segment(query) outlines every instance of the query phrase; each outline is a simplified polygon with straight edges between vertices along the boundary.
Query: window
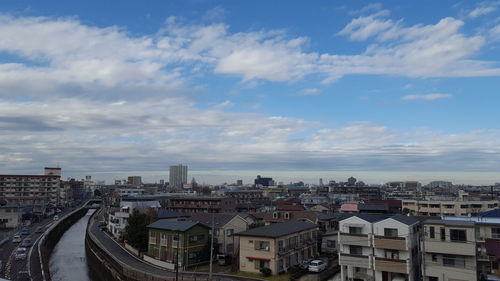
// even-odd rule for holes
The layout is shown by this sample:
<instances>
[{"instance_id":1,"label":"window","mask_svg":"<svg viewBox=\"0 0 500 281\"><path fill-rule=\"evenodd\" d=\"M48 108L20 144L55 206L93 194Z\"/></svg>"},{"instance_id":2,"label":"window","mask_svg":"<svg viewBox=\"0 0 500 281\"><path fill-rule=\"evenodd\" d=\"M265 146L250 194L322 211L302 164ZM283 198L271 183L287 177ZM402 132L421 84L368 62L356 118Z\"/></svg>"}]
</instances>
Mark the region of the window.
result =
<instances>
[{"instance_id":1,"label":"window","mask_svg":"<svg viewBox=\"0 0 500 281\"><path fill-rule=\"evenodd\" d=\"M197 258L198 254L197 252L189 252L188 254L188 258L191 259Z\"/></svg>"},{"instance_id":2,"label":"window","mask_svg":"<svg viewBox=\"0 0 500 281\"><path fill-rule=\"evenodd\" d=\"M450 240L454 242L466 242L466 231L464 230L450 229Z\"/></svg>"},{"instance_id":3,"label":"window","mask_svg":"<svg viewBox=\"0 0 500 281\"><path fill-rule=\"evenodd\" d=\"M279 213L277 212L273 212L273 219L277 219L279 217Z\"/></svg>"},{"instance_id":4,"label":"window","mask_svg":"<svg viewBox=\"0 0 500 281\"><path fill-rule=\"evenodd\" d=\"M445 230L444 228L440 228L440 237L442 241L445 241L446 239L446 235Z\"/></svg>"},{"instance_id":5,"label":"window","mask_svg":"<svg viewBox=\"0 0 500 281\"><path fill-rule=\"evenodd\" d=\"M226 232L226 236L230 237L231 236L234 234L234 230L232 229L227 229Z\"/></svg>"},{"instance_id":6,"label":"window","mask_svg":"<svg viewBox=\"0 0 500 281\"><path fill-rule=\"evenodd\" d=\"M190 235L189 238L189 242L193 242L202 240L204 239L204 235Z\"/></svg>"},{"instance_id":7,"label":"window","mask_svg":"<svg viewBox=\"0 0 500 281\"><path fill-rule=\"evenodd\" d=\"M491 230L492 234L492 238L500 238L500 228L492 228Z\"/></svg>"},{"instance_id":8,"label":"window","mask_svg":"<svg viewBox=\"0 0 500 281\"><path fill-rule=\"evenodd\" d=\"M363 253L362 249L363 250L362 246L359 246L349 245L349 253L352 255L362 255Z\"/></svg>"},{"instance_id":9,"label":"window","mask_svg":"<svg viewBox=\"0 0 500 281\"><path fill-rule=\"evenodd\" d=\"M437 254L432 254L432 261L435 262L437 261Z\"/></svg>"},{"instance_id":10,"label":"window","mask_svg":"<svg viewBox=\"0 0 500 281\"><path fill-rule=\"evenodd\" d=\"M335 240L327 240L327 247L330 248L336 248L336 245Z\"/></svg>"},{"instance_id":11,"label":"window","mask_svg":"<svg viewBox=\"0 0 500 281\"><path fill-rule=\"evenodd\" d=\"M465 209L469 208L469 205L460 205L460 208Z\"/></svg>"},{"instance_id":12,"label":"window","mask_svg":"<svg viewBox=\"0 0 500 281\"><path fill-rule=\"evenodd\" d=\"M451 255L443 255L443 266L448 266L452 267L465 268L465 258L461 256Z\"/></svg>"},{"instance_id":13,"label":"window","mask_svg":"<svg viewBox=\"0 0 500 281\"><path fill-rule=\"evenodd\" d=\"M399 259L399 251L397 250L385 250L385 258L390 259Z\"/></svg>"},{"instance_id":14,"label":"window","mask_svg":"<svg viewBox=\"0 0 500 281\"><path fill-rule=\"evenodd\" d=\"M429 226L429 234L430 238L434 239L435 237L435 227L431 226L430 228Z\"/></svg>"},{"instance_id":15,"label":"window","mask_svg":"<svg viewBox=\"0 0 500 281\"><path fill-rule=\"evenodd\" d=\"M362 234L362 227L354 227L350 226L349 229L349 234Z\"/></svg>"},{"instance_id":16,"label":"window","mask_svg":"<svg viewBox=\"0 0 500 281\"><path fill-rule=\"evenodd\" d=\"M393 237L398 237L398 229L392 228L384 228L384 236Z\"/></svg>"},{"instance_id":17,"label":"window","mask_svg":"<svg viewBox=\"0 0 500 281\"><path fill-rule=\"evenodd\" d=\"M269 251L269 249L270 243L267 241L257 241L257 243L255 243L255 249L258 250Z\"/></svg>"}]
</instances>

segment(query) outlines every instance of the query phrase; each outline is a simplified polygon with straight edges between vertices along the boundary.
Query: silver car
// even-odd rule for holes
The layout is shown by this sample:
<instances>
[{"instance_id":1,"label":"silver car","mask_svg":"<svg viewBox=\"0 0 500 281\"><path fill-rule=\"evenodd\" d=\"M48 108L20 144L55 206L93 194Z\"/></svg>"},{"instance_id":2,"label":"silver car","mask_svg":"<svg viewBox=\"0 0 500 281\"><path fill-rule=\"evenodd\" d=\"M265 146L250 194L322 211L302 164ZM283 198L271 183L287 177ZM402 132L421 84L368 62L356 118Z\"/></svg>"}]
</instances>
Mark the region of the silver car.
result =
<instances>
[{"instance_id":1,"label":"silver car","mask_svg":"<svg viewBox=\"0 0 500 281\"><path fill-rule=\"evenodd\" d=\"M27 249L25 248L18 248L16 251L15 256L15 260L25 260L27 256Z\"/></svg>"}]
</instances>

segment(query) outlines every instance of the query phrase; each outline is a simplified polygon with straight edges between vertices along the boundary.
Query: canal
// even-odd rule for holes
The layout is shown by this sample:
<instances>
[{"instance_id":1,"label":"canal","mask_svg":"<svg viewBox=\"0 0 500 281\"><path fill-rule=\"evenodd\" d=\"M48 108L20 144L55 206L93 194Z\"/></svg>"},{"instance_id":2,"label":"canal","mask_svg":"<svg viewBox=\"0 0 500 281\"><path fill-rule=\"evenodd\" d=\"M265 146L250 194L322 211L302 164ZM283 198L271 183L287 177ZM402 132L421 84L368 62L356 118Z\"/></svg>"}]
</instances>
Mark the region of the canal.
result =
<instances>
[{"instance_id":1,"label":"canal","mask_svg":"<svg viewBox=\"0 0 500 281\"><path fill-rule=\"evenodd\" d=\"M65 281L69 280L76 281L100 281L90 269L87 262L85 247L85 236L87 223L91 215L95 210L89 210L88 213L73 225L65 232L53 250L49 265L52 281Z\"/></svg>"}]
</instances>

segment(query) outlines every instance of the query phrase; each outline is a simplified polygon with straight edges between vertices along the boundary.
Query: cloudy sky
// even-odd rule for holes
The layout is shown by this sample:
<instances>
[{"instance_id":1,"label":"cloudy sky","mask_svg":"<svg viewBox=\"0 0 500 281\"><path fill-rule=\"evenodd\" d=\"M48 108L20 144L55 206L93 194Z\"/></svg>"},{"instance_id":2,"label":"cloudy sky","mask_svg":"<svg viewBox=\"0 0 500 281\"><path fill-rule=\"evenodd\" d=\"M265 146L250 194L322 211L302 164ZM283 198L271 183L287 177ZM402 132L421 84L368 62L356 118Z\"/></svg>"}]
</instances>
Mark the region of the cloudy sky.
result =
<instances>
[{"instance_id":1,"label":"cloudy sky","mask_svg":"<svg viewBox=\"0 0 500 281\"><path fill-rule=\"evenodd\" d=\"M65 177L81 177L88 174L108 180L133 173L149 179L166 178L169 164L186 163L201 182L229 181L258 174L280 173L278 180L296 179L298 175L309 175L312 181L321 176L326 180L353 174L367 182L401 179L423 180L446 179L458 182L487 184L500 180L500 62L500 1L384 1L380 3L363 1L210 1L198 0L176 1L40 1L4 0L0 4L0 169L4 173L40 173L44 166L61 166Z\"/></svg>"}]
</instances>

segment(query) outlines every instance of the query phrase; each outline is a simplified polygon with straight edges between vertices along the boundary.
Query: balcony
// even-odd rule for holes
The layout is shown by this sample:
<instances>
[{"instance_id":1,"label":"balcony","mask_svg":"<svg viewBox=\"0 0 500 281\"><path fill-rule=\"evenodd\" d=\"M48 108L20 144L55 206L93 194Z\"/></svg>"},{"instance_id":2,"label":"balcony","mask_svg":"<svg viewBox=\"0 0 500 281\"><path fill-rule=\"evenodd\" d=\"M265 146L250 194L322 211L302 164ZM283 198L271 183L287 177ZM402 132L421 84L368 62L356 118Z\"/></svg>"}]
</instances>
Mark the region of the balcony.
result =
<instances>
[{"instance_id":1,"label":"balcony","mask_svg":"<svg viewBox=\"0 0 500 281\"><path fill-rule=\"evenodd\" d=\"M474 243L443 241L436 239L428 239L428 237L425 241L425 248L424 250L428 253L435 253L446 254L457 255L476 256L476 247Z\"/></svg>"},{"instance_id":2,"label":"balcony","mask_svg":"<svg viewBox=\"0 0 500 281\"><path fill-rule=\"evenodd\" d=\"M358 234L340 233L339 244L362 246L370 247L370 240L367 234Z\"/></svg>"},{"instance_id":3,"label":"balcony","mask_svg":"<svg viewBox=\"0 0 500 281\"><path fill-rule=\"evenodd\" d=\"M397 237L379 236L375 236L374 243L374 247L377 248L385 249L400 250L409 250L407 249L406 238L404 237Z\"/></svg>"},{"instance_id":4,"label":"balcony","mask_svg":"<svg viewBox=\"0 0 500 281\"><path fill-rule=\"evenodd\" d=\"M358 255L354 255L341 253L340 255L339 264L342 265L346 265L359 267L366 268L370 268L369 256Z\"/></svg>"},{"instance_id":5,"label":"balcony","mask_svg":"<svg viewBox=\"0 0 500 281\"><path fill-rule=\"evenodd\" d=\"M375 259L375 270L380 271L392 272L399 273L409 274L408 267L408 262L405 260L393 259L389 259L377 257Z\"/></svg>"}]
</instances>

